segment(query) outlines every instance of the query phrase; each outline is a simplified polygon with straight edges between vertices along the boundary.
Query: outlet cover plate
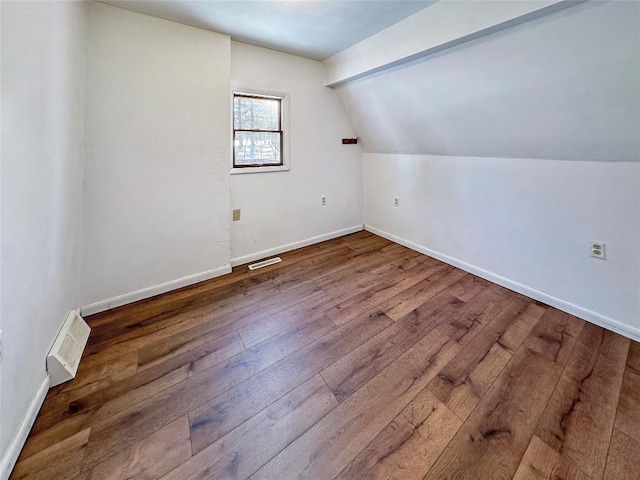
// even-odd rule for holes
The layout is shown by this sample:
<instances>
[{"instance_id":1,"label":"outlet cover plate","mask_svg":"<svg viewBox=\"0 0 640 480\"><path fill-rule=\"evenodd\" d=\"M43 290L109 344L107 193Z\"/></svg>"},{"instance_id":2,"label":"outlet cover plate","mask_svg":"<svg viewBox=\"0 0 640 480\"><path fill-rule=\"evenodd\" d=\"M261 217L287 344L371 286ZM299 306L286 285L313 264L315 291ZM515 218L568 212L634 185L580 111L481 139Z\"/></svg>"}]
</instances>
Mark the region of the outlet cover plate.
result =
<instances>
[{"instance_id":1,"label":"outlet cover plate","mask_svg":"<svg viewBox=\"0 0 640 480\"><path fill-rule=\"evenodd\" d=\"M606 247L604 242L592 241L590 243L591 254L592 257L604 260L606 259Z\"/></svg>"}]
</instances>

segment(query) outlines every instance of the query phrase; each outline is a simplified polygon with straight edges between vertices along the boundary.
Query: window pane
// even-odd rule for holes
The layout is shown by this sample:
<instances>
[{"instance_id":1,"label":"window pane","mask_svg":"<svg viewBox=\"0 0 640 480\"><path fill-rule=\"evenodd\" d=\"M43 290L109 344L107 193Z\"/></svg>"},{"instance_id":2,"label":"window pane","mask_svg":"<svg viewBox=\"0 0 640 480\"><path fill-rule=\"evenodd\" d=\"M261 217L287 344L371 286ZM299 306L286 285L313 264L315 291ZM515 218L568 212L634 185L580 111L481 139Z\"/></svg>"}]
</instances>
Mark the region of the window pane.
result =
<instances>
[{"instance_id":1,"label":"window pane","mask_svg":"<svg viewBox=\"0 0 640 480\"><path fill-rule=\"evenodd\" d=\"M279 119L280 113L280 99L254 98L236 96L234 99L234 128L240 130L267 130L278 131L280 123Z\"/></svg>"},{"instance_id":2,"label":"window pane","mask_svg":"<svg viewBox=\"0 0 640 480\"><path fill-rule=\"evenodd\" d=\"M235 148L235 165L274 164L281 164L281 149L280 133L260 132L236 132L234 148Z\"/></svg>"}]
</instances>

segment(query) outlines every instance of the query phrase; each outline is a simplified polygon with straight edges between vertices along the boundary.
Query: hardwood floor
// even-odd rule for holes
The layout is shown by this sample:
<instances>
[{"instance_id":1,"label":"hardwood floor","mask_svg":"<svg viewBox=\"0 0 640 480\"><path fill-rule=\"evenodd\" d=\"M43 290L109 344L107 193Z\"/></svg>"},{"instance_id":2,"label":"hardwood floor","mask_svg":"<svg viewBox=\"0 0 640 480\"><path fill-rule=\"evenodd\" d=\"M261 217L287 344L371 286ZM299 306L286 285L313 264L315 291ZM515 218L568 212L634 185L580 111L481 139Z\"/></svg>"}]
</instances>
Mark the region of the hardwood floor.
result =
<instances>
[{"instance_id":1,"label":"hardwood floor","mask_svg":"<svg viewBox=\"0 0 640 480\"><path fill-rule=\"evenodd\" d=\"M12 475L12 479L271 479L504 479L640 479L640 344L371 234L362 232L280 255L284 262L252 272L242 266L219 278L87 318L93 330L77 378L50 390Z\"/></svg>"}]
</instances>

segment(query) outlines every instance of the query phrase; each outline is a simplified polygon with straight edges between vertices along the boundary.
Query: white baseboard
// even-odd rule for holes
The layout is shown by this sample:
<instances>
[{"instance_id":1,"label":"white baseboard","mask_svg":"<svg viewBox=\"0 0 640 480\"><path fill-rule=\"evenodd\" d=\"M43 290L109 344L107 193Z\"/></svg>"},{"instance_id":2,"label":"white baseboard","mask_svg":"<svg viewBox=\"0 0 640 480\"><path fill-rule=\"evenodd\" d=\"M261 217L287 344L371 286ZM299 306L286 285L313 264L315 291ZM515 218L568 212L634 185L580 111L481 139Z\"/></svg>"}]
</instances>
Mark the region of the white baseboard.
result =
<instances>
[{"instance_id":1,"label":"white baseboard","mask_svg":"<svg viewBox=\"0 0 640 480\"><path fill-rule=\"evenodd\" d=\"M231 272L231 266L227 265L222 267L177 279L172 281L139 290L108 299L97 302L81 307L81 315L87 316L141 300L148 298L203 281L211 279Z\"/></svg>"},{"instance_id":2,"label":"white baseboard","mask_svg":"<svg viewBox=\"0 0 640 480\"><path fill-rule=\"evenodd\" d=\"M25 416L18 430L9 447L3 456L0 465L0 480L7 480L11 473L26 441L32 427L41 408L49 388L50 379L48 374L47 374L36 394L29 406Z\"/></svg>"},{"instance_id":3,"label":"white baseboard","mask_svg":"<svg viewBox=\"0 0 640 480\"><path fill-rule=\"evenodd\" d=\"M233 267L282 253L307 246L336 238L342 236L358 232L363 230L363 225L357 225L347 228L299 241L250 254L231 259L231 265Z\"/></svg>"},{"instance_id":4,"label":"white baseboard","mask_svg":"<svg viewBox=\"0 0 640 480\"><path fill-rule=\"evenodd\" d=\"M491 272L402 238L369 225L365 225L365 230L411 249L432 257L516 292L546 304L607 329L625 336L636 341L640 341L640 330L618 321L593 311L579 306L519 283Z\"/></svg>"}]
</instances>

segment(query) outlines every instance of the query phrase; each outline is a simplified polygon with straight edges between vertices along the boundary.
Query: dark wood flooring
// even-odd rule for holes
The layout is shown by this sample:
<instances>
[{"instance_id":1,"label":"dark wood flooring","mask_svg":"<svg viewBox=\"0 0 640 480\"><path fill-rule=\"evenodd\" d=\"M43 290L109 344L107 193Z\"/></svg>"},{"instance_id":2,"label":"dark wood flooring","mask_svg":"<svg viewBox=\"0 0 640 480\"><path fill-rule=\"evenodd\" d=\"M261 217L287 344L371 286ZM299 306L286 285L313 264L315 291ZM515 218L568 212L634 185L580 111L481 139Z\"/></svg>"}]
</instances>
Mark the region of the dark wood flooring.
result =
<instances>
[{"instance_id":1,"label":"dark wood flooring","mask_svg":"<svg viewBox=\"0 0 640 480\"><path fill-rule=\"evenodd\" d=\"M87 318L93 330L77 378L50 391L11 478L18 479L271 479L469 479L639 479L640 475L640 344L371 234L362 232L281 255L283 263L253 272L239 266L229 275Z\"/></svg>"}]
</instances>

